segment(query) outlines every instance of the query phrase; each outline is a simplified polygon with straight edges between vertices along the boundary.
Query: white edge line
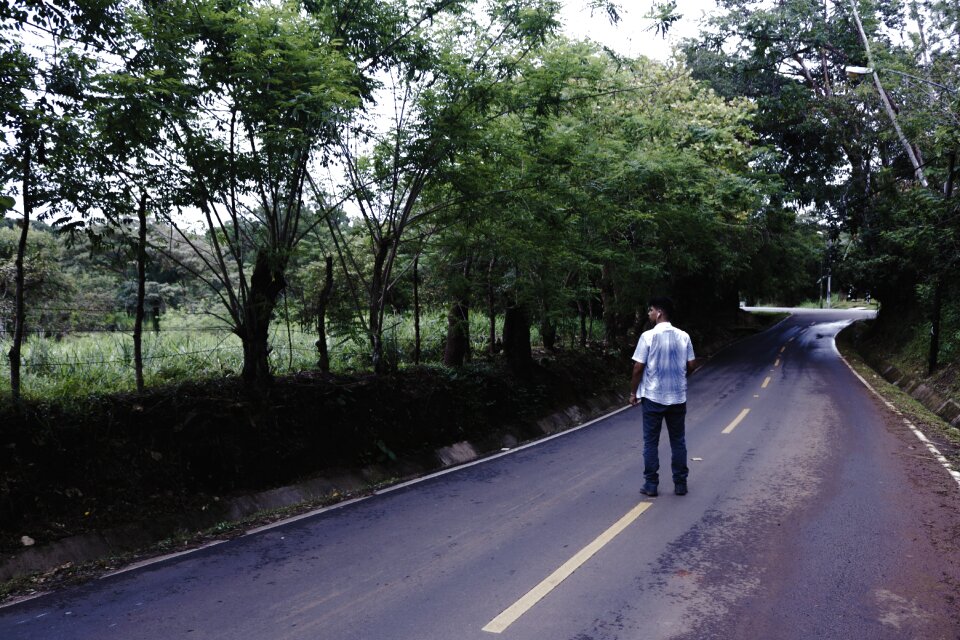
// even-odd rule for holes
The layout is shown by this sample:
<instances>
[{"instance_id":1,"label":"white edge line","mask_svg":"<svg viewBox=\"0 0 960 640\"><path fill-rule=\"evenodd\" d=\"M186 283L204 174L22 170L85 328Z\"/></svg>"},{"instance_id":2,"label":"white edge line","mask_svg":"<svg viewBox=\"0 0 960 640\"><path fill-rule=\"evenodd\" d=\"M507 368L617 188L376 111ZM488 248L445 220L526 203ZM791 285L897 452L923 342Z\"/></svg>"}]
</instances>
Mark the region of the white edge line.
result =
<instances>
[{"instance_id":1,"label":"white edge line","mask_svg":"<svg viewBox=\"0 0 960 640\"><path fill-rule=\"evenodd\" d=\"M221 544L228 540L215 540L193 548L152 558L137 562L114 571L101 575L98 579L104 579L148 566L178 557L186 555Z\"/></svg>"},{"instance_id":2,"label":"white edge line","mask_svg":"<svg viewBox=\"0 0 960 640\"><path fill-rule=\"evenodd\" d=\"M438 477L515 453L567 435L585 428L634 407L628 405L598 417L590 421L548 436L534 440L506 451L500 452L442 470L376 491L371 495L380 495L395 491L417 483Z\"/></svg>"},{"instance_id":3,"label":"white edge line","mask_svg":"<svg viewBox=\"0 0 960 640\"><path fill-rule=\"evenodd\" d=\"M6 608L45 596L55 592L53 591L42 591L22 596L18 596L11 599L0 604L0 609ZM24 624L35 618L28 618L15 623L15 625Z\"/></svg>"},{"instance_id":4,"label":"white edge line","mask_svg":"<svg viewBox=\"0 0 960 640\"><path fill-rule=\"evenodd\" d=\"M960 472L954 469L949 461L927 437L922 431L903 415L904 414L885 398L862 376L854 368L839 351L834 340L834 348L840 358L855 376L877 397L896 415L902 419L903 421L932 454L935 458L947 471L960 487Z\"/></svg>"},{"instance_id":5,"label":"white edge line","mask_svg":"<svg viewBox=\"0 0 960 640\"><path fill-rule=\"evenodd\" d=\"M216 540L200 546L178 552L155 557L131 564L120 569L104 574L95 579L104 579L155 564L181 556L187 555L195 552L227 542L229 540ZM9 607L54 593L54 591L44 591L24 596L13 598L6 602L0 603L0 609Z\"/></svg>"},{"instance_id":6,"label":"white edge line","mask_svg":"<svg viewBox=\"0 0 960 640\"><path fill-rule=\"evenodd\" d=\"M336 503L259 527L248 530L240 537L245 537L338 509L432 479L524 450L580 430L634 407L628 405L600 416L583 424L572 427L555 434L534 440L506 451L483 457L382 489L375 491L370 494ZM217 540L194 548L141 561L103 575L98 579L104 579L189 554L230 541L228 540ZM42 592L19 598L0 604L0 609L47 595L52 592Z\"/></svg>"},{"instance_id":7,"label":"white edge line","mask_svg":"<svg viewBox=\"0 0 960 640\"><path fill-rule=\"evenodd\" d=\"M370 494L323 507L292 517L249 530L243 535L250 535L258 533L341 508L378 496L382 495L474 466L481 464L545 443L551 440L571 434L633 407L628 405L598 417L588 422L530 442L516 447L504 452L499 452L491 455L480 457L475 460L447 468L375 491Z\"/></svg>"}]
</instances>

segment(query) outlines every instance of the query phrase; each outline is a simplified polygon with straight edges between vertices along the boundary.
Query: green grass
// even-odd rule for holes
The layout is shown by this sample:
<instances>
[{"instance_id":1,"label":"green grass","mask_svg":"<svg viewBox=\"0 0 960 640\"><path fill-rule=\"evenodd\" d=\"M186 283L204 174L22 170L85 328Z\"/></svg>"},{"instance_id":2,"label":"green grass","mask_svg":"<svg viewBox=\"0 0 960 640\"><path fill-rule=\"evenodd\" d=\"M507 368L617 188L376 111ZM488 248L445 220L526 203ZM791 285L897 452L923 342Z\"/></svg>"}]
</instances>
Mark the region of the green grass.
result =
<instances>
[{"instance_id":1,"label":"green grass","mask_svg":"<svg viewBox=\"0 0 960 640\"><path fill-rule=\"evenodd\" d=\"M132 331L69 334L62 338L32 337L24 342L21 360L22 391L25 398L45 401L135 390L135 381ZM144 377L147 386L239 375L244 364L241 340L211 316L172 312L164 315L159 334L147 325L143 339ZM278 321L273 322L270 339L272 371L279 374L316 369L318 358L315 333L303 331L298 325ZM371 368L370 349L365 335L361 332L355 335L328 334L331 368L335 372L363 371ZM412 315L389 315L384 324L384 343L388 360L401 367L413 361L415 335ZM421 317L421 362L442 362L447 325L445 312L432 311ZM488 352L488 318L474 312L470 317L471 346L476 355ZM576 318L561 324L558 340L567 345L571 344L578 329ZM4 388L0 397L9 395L9 359L1 358L0 370ZM602 333L602 324L595 320L593 327L595 335ZM0 339L0 349L9 352L10 342ZM540 343L537 328L532 327L533 344ZM497 333L502 334L502 318L497 319Z\"/></svg>"},{"instance_id":2,"label":"green grass","mask_svg":"<svg viewBox=\"0 0 960 640\"><path fill-rule=\"evenodd\" d=\"M132 335L112 334L78 334L58 341L46 338L31 339L24 343L21 372L25 397L50 398L96 393L126 391L135 388ZM242 369L242 350L239 338L227 332L167 333L145 334L143 341L144 377L149 386L177 381L235 374ZM294 335L293 356L295 365L311 367L316 360L313 337L298 331ZM271 363L278 372L288 369L291 351L285 335L279 336L274 332L272 343ZM9 376L9 362L4 362L0 375ZM1 347L6 351L10 347L5 344Z\"/></svg>"},{"instance_id":3,"label":"green grass","mask_svg":"<svg viewBox=\"0 0 960 640\"><path fill-rule=\"evenodd\" d=\"M830 308L835 309L846 309L861 308L878 309L878 304L876 300L872 300L868 303L862 299L852 301L840 298L839 294L832 294L830 298ZM800 308L827 308L827 299L821 300L810 300L797 305Z\"/></svg>"},{"instance_id":4,"label":"green grass","mask_svg":"<svg viewBox=\"0 0 960 640\"><path fill-rule=\"evenodd\" d=\"M22 388L25 398L45 400L135 390L134 351L132 332L72 333L64 338L31 337L24 342L21 359ZM213 317L173 313L164 317L159 334L148 327L143 336L144 377L147 385L160 385L178 381L235 375L242 369L243 353L239 338L218 324ZM277 372L314 367L316 362L315 336L291 326L292 350L284 323L277 323L271 334L271 365ZM0 375L9 380L9 361L5 358L0 361ZM10 339L0 341L0 349L7 353L10 346Z\"/></svg>"}]
</instances>

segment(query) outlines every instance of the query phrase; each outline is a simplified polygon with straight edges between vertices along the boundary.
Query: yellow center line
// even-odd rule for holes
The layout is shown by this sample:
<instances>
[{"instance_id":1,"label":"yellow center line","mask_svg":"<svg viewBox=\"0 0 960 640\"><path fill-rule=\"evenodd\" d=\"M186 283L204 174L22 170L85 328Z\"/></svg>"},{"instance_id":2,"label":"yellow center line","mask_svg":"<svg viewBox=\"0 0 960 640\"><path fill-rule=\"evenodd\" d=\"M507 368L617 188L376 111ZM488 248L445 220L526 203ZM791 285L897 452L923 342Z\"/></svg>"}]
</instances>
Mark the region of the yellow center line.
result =
<instances>
[{"instance_id":1,"label":"yellow center line","mask_svg":"<svg viewBox=\"0 0 960 640\"><path fill-rule=\"evenodd\" d=\"M591 557L618 535L653 504L649 502L641 502L629 512L594 540L582 549L549 576L486 625L482 630L491 633L501 633L567 578Z\"/></svg>"},{"instance_id":2,"label":"yellow center line","mask_svg":"<svg viewBox=\"0 0 960 640\"><path fill-rule=\"evenodd\" d=\"M746 416L750 411L749 407L742 410L738 416L722 431L723 434L727 434L731 433Z\"/></svg>"},{"instance_id":3,"label":"yellow center line","mask_svg":"<svg viewBox=\"0 0 960 640\"><path fill-rule=\"evenodd\" d=\"M781 353L783 353L785 351L786 347L785 345L781 347L780 352Z\"/></svg>"},{"instance_id":4,"label":"yellow center line","mask_svg":"<svg viewBox=\"0 0 960 640\"><path fill-rule=\"evenodd\" d=\"M780 363L780 358L777 358L774 364L774 367L778 367Z\"/></svg>"},{"instance_id":5,"label":"yellow center line","mask_svg":"<svg viewBox=\"0 0 960 640\"><path fill-rule=\"evenodd\" d=\"M788 343L793 341L795 337L796 336L793 336L787 341Z\"/></svg>"},{"instance_id":6,"label":"yellow center line","mask_svg":"<svg viewBox=\"0 0 960 640\"><path fill-rule=\"evenodd\" d=\"M769 384L771 381L771 377L769 376L767 376L762 384L761 388L766 388Z\"/></svg>"}]
</instances>

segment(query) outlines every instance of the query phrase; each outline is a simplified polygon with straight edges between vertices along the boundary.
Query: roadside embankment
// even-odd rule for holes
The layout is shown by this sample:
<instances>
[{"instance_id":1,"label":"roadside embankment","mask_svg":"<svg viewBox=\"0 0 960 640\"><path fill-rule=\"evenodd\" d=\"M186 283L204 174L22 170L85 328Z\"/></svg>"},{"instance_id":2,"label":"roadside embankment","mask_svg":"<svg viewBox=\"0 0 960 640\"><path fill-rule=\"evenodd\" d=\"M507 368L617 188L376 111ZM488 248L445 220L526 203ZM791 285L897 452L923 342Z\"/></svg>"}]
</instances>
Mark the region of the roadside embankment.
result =
<instances>
[{"instance_id":1,"label":"roadside embankment","mask_svg":"<svg viewBox=\"0 0 960 640\"><path fill-rule=\"evenodd\" d=\"M842 332L837 341L838 347L847 359L887 400L893 404L924 432L953 465L960 465L960 395L952 384L960 370L960 363L954 362L946 363L932 376L919 374L916 365L890 345L875 345L876 334L871 334L870 321L859 321Z\"/></svg>"}]
</instances>

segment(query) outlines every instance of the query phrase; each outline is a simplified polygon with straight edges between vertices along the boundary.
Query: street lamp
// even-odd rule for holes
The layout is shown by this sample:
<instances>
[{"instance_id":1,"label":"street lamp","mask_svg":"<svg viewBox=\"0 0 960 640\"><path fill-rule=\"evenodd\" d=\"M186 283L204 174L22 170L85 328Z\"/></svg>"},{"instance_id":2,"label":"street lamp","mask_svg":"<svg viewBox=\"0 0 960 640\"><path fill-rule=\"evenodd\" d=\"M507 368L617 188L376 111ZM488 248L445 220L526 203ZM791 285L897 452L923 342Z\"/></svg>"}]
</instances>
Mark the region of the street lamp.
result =
<instances>
[{"instance_id":1,"label":"street lamp","mask_svg":"<svg viewBox=\"0 0 960 640\"><path fill-rule=\"evenodd\" d=\"M891 69L881 68L877 68L877 72L891 73L917 81L934 86L954 94L958 93L957 89L911 74ZM868 76L873 74L875 70L869 67L855 66L846 66L845 73L852 79L863 76Z\"/></svg>"},{"instance_id":2,"label":"street lamp","mask_svg":"<svg viewBox=\"0 0 960 640\"><path fill-rule=\"evenodd\" d=\"M923 172L921 163L898 123L895 111L881 83L873 62L869 41L864 30L857 8L856 0L850 0L850 6L855 23L863 45L869 67L863 68L871 76L885 110L907 156L910 160L914 170L914 174L918 182L926 188L928 184Z\"/></svg>"},{"instance_id":3,"label":"street lamp","mask_svg":"<svg viewBox=\"0 0 960 640\"><path fill-rule=\"evenodd\" d=\"M881 83L876 69L871 67L854 67L846 67L847 75L851 77L864 76L871 76L882 104L902 146L914 169L914 174L916 178L924 187L928 186L920 161L899 125L894 108L890 101L888 96ZM866 39L861 26L861 34L866 44ZM869 58L869 49L866 50Z\"/></svg>"},{"instance_id":4,"label":"street lamp","mask_svg":"<svg viewBox=\"0 0 960 640\"><path fill-rule=\"evenodd\" d=\"M873 69L868 67L856 66L845 66L845 73L849 76L847 77L856 78L862 76L868 75L873 73Z\"/></svg>"}]
</instances>

